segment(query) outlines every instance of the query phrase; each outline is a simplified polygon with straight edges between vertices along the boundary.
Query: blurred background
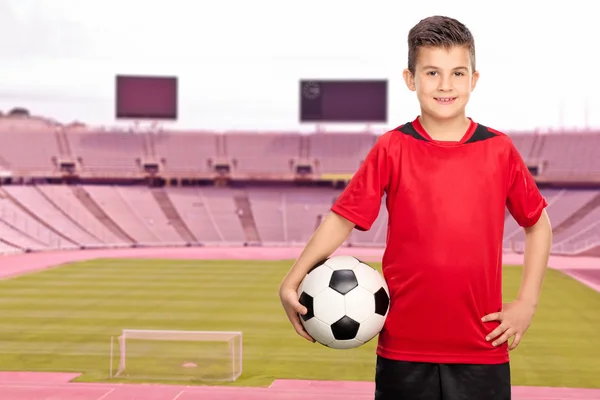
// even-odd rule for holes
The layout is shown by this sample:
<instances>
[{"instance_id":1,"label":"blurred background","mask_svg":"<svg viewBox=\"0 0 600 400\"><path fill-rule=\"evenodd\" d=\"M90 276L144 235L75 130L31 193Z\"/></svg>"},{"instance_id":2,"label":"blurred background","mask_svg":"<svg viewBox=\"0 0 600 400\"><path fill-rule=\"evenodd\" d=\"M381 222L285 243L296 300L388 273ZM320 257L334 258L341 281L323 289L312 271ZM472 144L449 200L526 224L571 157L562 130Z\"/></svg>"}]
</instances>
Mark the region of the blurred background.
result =
<instances>
[{"instance_id":1,"label":"blurred background","mask_svg":"<svg viewBox=\"0 0 600 400\"><path fill-rule=\"evenodd\" d=\"M481 77L466 112L476 121L504 132L513 139L549 203L548 211L554 228L553 261L539 318L515 359L515 382L522 385L600 388L599 342L594 330L600 325L599 277L600 258L600 112L596 16L591 2L504 1L500 3L430 1L426 2L309 0L298 3L262 0L194 2L182 0L155 1L0 0L0 264L0 269L63 251L111 250L92 260L1 282L0 306L6 322L0 325L0 370L85 371L83 380L105 380L108 360L108 337L128 327L244 330L248 354L241 383L260 386L281 377L371 380L373 343L356 350L354 361L320 348L307 350L298 342L272 294L292 261L165 261L163 252L146 261L119 259L121 249L227 249L223 258L249 248L290 249L290 259L301 250L380 134L413 119L420 113L415 95L406 89L401 74L407 63L407 35L410 28L428 15L447 15L461 20L475 35L477 64ZM507 212L503 248L507 265L507 297L517 290L525 235ZM370 232L353 232L344 246L352 254L372 249L376 268L386 239L387 212L384 207ZM231 276L239 276L237 298L256 299L252 311L221 296L232 283ZM145 373L164 380L180 378L177 368L166 372L154 364ZM307 354L321 367L299 367L294 360ZM243 268L250 262L263 265L260 279ZM190 280L198 286L190 294ZM157 314L157 300L165 312ZM175 270L178 278L166 279Z\"/></svg>"}]
</instances>

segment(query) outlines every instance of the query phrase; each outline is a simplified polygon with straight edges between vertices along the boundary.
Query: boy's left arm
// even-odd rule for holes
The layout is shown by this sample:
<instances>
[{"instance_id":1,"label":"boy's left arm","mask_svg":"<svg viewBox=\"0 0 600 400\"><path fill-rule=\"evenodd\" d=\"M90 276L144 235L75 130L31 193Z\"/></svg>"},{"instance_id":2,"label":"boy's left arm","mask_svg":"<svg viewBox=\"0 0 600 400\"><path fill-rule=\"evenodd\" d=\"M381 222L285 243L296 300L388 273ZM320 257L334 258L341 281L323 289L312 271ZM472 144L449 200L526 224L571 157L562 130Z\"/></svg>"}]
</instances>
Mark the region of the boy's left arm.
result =
<instances>
[{"instance_id":1,"label":"boy's left arm","mask_svg":"<svg viewBox=\"0 0 600 400\"><path fill-rule=\"evenodd\" d=\"M484 316L482 322L499 321L500 325L487 336L486 341L495 340L491 343L497 347L514 336L514 340L509 346L510 351L518 346L523 336L529 327L537 307L550 252L552 240L552 228L547 214L544 210L536 224L530 227L524 228L526 233L523 274L521 286L517 298L514 302L504 304L502 311Z\"/></svg>"}]
</instances>

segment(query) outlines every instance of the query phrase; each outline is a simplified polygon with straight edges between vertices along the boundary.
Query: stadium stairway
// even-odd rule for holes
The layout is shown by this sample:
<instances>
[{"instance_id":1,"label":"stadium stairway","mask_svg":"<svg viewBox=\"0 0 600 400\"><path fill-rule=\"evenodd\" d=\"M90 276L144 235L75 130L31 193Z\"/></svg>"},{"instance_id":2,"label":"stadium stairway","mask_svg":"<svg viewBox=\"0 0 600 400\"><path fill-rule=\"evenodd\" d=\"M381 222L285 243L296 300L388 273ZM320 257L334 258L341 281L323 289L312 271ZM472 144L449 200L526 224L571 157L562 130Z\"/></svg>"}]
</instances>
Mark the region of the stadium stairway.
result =
<instances>
[{"instance_id":1,"label":"stadium stairway","mask_svg":"<svg viewBox=\"0 0 600 400\"><path fill-rule=\"evenodd\" d=\"M250 201L247 194L237 190L234 194L234 201L238 211L238 216L246 237L247 243L260 243L260 236L255 221Z\"/></svg>"},{"instance_id":2,"label":"stadium stairway","mask_svg":"<svg viewBox=\"0 0 600 400\"><path fill-rule=\"evenodd\" d=\"M57 145L59 153L61 159L71 159L72 155L70 145L67 137L65 133L64 129L59 129L55 131Z\"/></svg>"},{"instance_id":3,"label":"stadium stairway","mask_svg":"<svg viewBox=\"0 0 600 400\"><path fill-rule=\"evenodd\" d=\"M153 138L151 134L144 134L143 137L144 156L148 159L156 160L156 152L154 143Z\"/></svg>"},{"instance_id":4,"label":"stadium stairway","mask_svg":"<svg viewBox=\"0 0 600 400\"><path fill-rule=\"evenodd\" d=\"M600 206L600 192L594 196L594 197L581 207L577 210L561 223L555 227L554 226L553 233L555 235L560 235L564 231L577 223L588 216L591 212Z\"/></svg>"},{"instance_id":5,"label":"stadium stairway","mask_svg":"<svg viewBox=\"0 0 600 400\"><path fill-rule=\"evenodd\" d=\"M39 196L39 197L44 199L44 201L51 205L53 209L57 210L60 215L67 221L76 228L82 232L80 233L87 235L91 240L91 242L95 242L99 244L104 244L103 240L87 229L78 222L68 210L61 208L59 204L37 185L32 188ZM79 243L83 245L88 243Z\"/></svg>"},{"instance_id":6,"label":"stadium stairway","mask_svg":"<svg viewBox=\"0 0 600 400\"><path fill-rule=\"evenodd\" d=\"M168 195L163 188L152 188L151 193L172 226L183 239L189 244L198 242L198 240L185 223L181 217Z\"/></svg>"},{"instance_id":7,"label":"stadium stairway","mask_svg":"<svg viewBox=\"0 0 600 400\"><path fill-rule=\"evenodd\" d=\"M77 186L70 186L74 194L78 199L90 212L99 221L111 232L125 243L132 245L137 244L136 240L129 235L103 210L83 187Z\"/></svg>"}]
</instances>

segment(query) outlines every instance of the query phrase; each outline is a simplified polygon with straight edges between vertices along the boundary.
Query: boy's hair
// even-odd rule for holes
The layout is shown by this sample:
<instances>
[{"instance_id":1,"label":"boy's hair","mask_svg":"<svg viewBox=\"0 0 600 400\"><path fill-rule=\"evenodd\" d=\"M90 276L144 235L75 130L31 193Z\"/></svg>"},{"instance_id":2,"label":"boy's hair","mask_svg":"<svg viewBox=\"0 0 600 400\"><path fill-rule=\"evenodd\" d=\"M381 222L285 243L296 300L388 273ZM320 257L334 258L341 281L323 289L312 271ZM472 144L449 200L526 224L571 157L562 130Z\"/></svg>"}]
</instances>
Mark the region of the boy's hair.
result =
<instances>
[{"instance_id":1,"label":"boy's hair","mask_svg":"<svg viewBox=\"0 0 600 400\"><path fill-rule=\"evenodd\" d=\"M448 49L454 46L463 46L468 47L473 71L475 71L475 50L474 39L469 29L463 24L455 19L443 16L432 16L422 20L409 31L408 38L408 69L414 76L418 50L422 47L441 47Z\"/></svg>"}]
</instances>

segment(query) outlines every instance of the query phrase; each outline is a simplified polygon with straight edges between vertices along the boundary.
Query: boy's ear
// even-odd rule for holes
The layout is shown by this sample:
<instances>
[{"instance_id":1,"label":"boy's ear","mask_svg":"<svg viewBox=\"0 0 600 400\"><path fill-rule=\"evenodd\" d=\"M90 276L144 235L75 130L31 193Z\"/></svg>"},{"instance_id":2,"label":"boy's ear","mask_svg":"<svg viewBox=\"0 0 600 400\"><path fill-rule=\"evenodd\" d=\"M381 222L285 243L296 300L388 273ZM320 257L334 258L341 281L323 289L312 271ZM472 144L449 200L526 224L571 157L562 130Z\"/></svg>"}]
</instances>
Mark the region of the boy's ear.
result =
<instances>
[{"instance_id":1,"label":"boy's ear","mask_svg":"<svg viewBox=\"0 0 600 400\"><path fill-rule=\"evenodd\" d=\"M479 75L480 76L478 71L476 71L472 74L471 83L471 90L472 92L475 88L479 79Z\"/></svg>"},{"instance_id":2,"label":"boy's ear","mask_svg":"<svg viewBox=\"0 0 600 400\"><path fill-rule=\"evenodd\" d=\"M408 68L403 71L403 77L407 86L409 90L414 91L416 91L415 80L413 75Z\"/></svg>"}]
</instances>

